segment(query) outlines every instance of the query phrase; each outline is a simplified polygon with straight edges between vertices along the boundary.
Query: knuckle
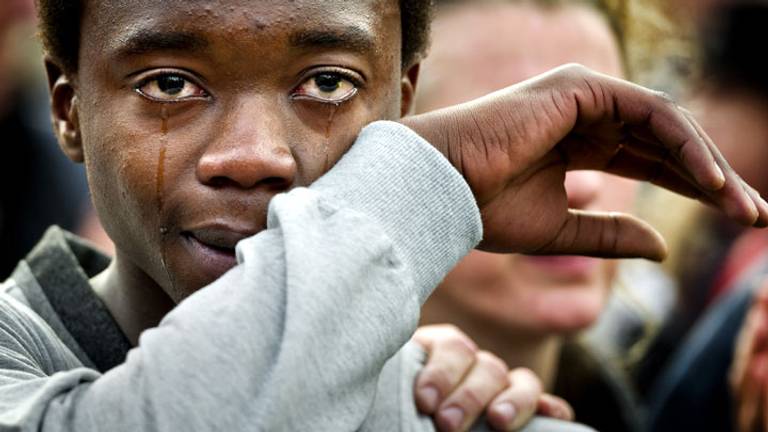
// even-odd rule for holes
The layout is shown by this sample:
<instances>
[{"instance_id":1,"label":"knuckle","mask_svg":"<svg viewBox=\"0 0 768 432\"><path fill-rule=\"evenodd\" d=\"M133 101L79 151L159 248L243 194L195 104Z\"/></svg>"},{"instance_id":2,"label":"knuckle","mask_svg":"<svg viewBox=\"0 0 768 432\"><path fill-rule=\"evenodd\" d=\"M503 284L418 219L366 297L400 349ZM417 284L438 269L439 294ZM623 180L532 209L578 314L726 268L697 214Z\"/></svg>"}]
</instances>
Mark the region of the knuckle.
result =
<instances>
[{"instance_id":1,"label":"knuckle","mask_svg":"<svg viewBox=\"0 0 768 432\"><path fill-rule=\"evenodd\" d=\"M443 329L447 338L455 339L459 339L466 342L472 343L471 339L467 335L467 334L458 327L452 324L446 324Z\"/></svg>"},{"instance_id":2,"label":"knuckle","mask_svg":"<svg viewBox=\"0 0 768 432\"><path fill-rule=\"evenodd\" d=\"M536 374L531 370L527 368L522 367L514 369L511 373L512 379L515 386L524 386L540 394L544 391L540 380Z\"/></svg>"},{"instance_id":3,"label":"knuckle","mask_svg":"<svg viewBox=\"0 0 768 432\"><path fill-rule=\"evenodd\" d=\"M465 337L453 337L444 339L441 343L443 348L464 357L474 358L478 348L468 337L464 336Z\"/></svg>"},{"instance_id":4,"label":"knuckle","mask_svg":"<svg viewBox=\"0 0 768 432\"><path fill-rule=\"evenodd\" d=\"M464 409L467 413L476 413L480 411L486 404L489 400L477 389L467 388L469 389L464 390L460 396L459 403Z\"/></svg>"},{"instance_id":5,"label":"knuckle","mask_svg":"<svg viewBox=\"0 0 768 432\"><path fill-rule=\"evenodd\" d=\"M451 374L445 369L436 367L425 370L423 380L423 382L435 386L442 395L449 394L455 384L451 378Z\"/></svg>"},{"instance_id":6,"label":"knuckle","mask_svg":"<svg viewBox=\"0 0 768 432\"><path fill-rule=\"evenodd\" d=\"M663 103L671 105L676 105L675 99L668 93L663 91L654 91L654 93L658 99L662 101Z\"/></svg>"},{"instance_id":7,"label":"knuckle","mask_svg":"<svg viewBox=\"0 0 768 432\"><path fill-rule=\"evenodd\" d=\"M500 381L507 380L507 376L509 369L506 363L497 356L487 351L481 351L477 353L478 363L484 367L492 376L495 379Z\"/></svg>"},{"instance_id":8,"label":"knuckle","mask_svg":"<svg viewBox=\"0 0 768 432\"><path fill-rule=\"evenodd\" d=\"M585 75L591 73L591 70L585 66L579 63L572 62L563 66L563 70L576 74Z\"/></svg>"}]
</instances>

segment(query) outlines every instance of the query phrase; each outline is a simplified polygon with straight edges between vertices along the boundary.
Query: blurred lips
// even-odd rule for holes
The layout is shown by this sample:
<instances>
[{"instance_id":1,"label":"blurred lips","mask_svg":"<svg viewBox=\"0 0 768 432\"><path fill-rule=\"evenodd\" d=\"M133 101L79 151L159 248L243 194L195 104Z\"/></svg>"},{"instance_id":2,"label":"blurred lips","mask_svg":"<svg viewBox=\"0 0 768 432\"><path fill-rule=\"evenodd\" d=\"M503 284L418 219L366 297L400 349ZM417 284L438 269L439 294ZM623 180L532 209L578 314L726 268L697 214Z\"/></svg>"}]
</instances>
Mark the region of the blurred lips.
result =
<instances>
[{"instance_id":1,"label":"blurred lips","mask_svg":"<svg viewBox=\"0 0 768 432\"><path fill-rule=\"evenodd\" d=\"M560 277L569 278L581 278L586 277L593 273L599 266L601 260L597 258L578 256L526 256L525 261L543 270Z\"/></svg>"}]
</instances>

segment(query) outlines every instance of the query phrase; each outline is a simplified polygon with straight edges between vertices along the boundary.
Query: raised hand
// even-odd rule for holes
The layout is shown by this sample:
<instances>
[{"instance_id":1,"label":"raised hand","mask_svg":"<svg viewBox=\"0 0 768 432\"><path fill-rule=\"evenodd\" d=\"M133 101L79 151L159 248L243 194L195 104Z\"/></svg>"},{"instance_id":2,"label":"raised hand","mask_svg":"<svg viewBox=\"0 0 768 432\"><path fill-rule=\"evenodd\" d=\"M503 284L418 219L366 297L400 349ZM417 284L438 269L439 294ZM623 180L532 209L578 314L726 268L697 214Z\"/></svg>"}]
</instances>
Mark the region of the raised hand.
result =
<instances>
[{"instance_id":1,"label":"raised hand","mask_svg":"<svg viewBox=\"0 0 768 432\"><path fill-rule=\"evenodd\" d=\"M650 182L720 208L733 219L747 225L768 226L768 206L756 192L736 175L689 113L663 94L574 65L567 65L530 80L471 102L446 109L403 119L405 123L440 150L466 179L480 207L485 233L481 248L492 251L537 254L580 254L607 257L644 257L660 261L666 254L666 246L660 235L647 224L629 215L579 211L568 208L563 182L566 170L591 169Z\"/></svg>"}]
</instances>

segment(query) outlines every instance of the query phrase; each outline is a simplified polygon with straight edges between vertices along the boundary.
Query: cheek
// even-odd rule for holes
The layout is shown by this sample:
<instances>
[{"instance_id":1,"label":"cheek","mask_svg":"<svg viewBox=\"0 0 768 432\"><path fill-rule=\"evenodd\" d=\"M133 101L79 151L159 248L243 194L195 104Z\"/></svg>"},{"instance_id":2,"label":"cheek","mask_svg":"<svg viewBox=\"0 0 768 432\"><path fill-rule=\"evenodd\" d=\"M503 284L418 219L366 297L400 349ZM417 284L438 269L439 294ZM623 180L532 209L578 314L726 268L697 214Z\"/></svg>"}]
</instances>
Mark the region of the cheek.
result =
<instances>
[{"instance_id":1,"label":"cheek","mask_svg":"<svg viewBox=\"0 0 768 432\"><path fill-rule=\"evenodd\" d=\"M292 151L297 160L299 168L299 185L309 185L333 167L351 147L362 129L367 125L377 120L398 118L396 113L394 118L390 112L400 112L394 106L391 100L376 99L361 92L356 98L338 106L330 104L322 105L315 103L297 103L295 109L296 117L288 122L287 128L291 135Z\"/></svg>"},{"instance_id":2,"label":"cheek","mask_svg":"<svg viewBox=\"0 0 768 432\"><path fill-rule=\"evenodd\" d=\"M158 160L161 137L159 120L155 131L150 128L137 128L135 122L121 121L124 111L87 117L96 120L83 125L83 133L85 161L95 206L104 227L117 246L125 251L142 248L130 246L134 243L151 241L151 229L156 225L158 218L157 204Z\"/></svg>"},{"instance_id":3,"label":"cheek","mask_svg":"<svg viewBox=\"0 0 768 432\"><path fill-rule=\"evenodd\" d=\"M610 293L618 262L614 260L602 262L600 268L589 279L578 283L568 284L556 283L549 286L542 285L540 290L533 293L525 299L525 304L520 306L520 312L532 328L550 333L567 334L583 330L595 323L604 309Z\"/></svg>"},{"instance_id":4,"label":"cheek","mask_svg":"<svg viewBox=\"0 0 768 432\"><path fill-rule=\"evenodd\" d=\"M496 322L505 322L516 319L521 301L525 296L525 286L518 276L515 256L473 251L462 260L449 274L439 289L439 294L455 303L457 309L465 311Z\"/></svg>"},{"instance_id":5,"label":"cheek","mask_svg":"<svg viewBox=\"0 0 768 432\"><path fill-rule=\"evenodd\" d=\"M436 294L442 296L442 301L450 301L455 309L507 328L511 331L522 330L534 332L538 334L551 333L563 334L581 330L595 322L603 308L610 292L610 284L616 269L617 261L605 261L587 278L568 282L552 277L545 272L526 263L524 257L516 255L499 255L473 251L448 275Z\"/></svg>"},{"instance_id":6,"label":"cheek","mask_svg":"<svg viewBox=\"0 0 768 432\"><path fill-rule=\"evenodd\" d=\"M603 184L595 201L589 206L591 210L626 212L632 210L639 185L636 181L606 174L602 174L604 177Z\"/></svg>"}]
</instances>

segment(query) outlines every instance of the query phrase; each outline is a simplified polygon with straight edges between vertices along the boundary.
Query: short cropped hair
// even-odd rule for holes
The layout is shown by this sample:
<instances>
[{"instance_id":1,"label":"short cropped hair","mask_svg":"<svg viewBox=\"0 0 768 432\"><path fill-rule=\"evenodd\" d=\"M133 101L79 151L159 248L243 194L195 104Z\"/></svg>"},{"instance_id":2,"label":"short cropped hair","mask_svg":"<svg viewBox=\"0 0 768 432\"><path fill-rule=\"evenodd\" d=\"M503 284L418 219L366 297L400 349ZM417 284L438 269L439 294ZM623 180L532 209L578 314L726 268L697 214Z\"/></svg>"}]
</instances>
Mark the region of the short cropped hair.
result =
<instances>
[{"instance_id":1,"label":"short cropped hair","mask_svg":"<svg viewBox=\"0 0 768 432\"><path fill-rule=\"evenodd\" d=\"M78 61L81 20L83 9L83 0L36 0L37 5L41 38L47 54L67 72L71 73L76 71L78 67ZM401 15L402 43L402 67L406 68L421 60L426 53L429 42L429 32L433 11L433 0L399 0Z\"/></svg>"}]
</instances>

